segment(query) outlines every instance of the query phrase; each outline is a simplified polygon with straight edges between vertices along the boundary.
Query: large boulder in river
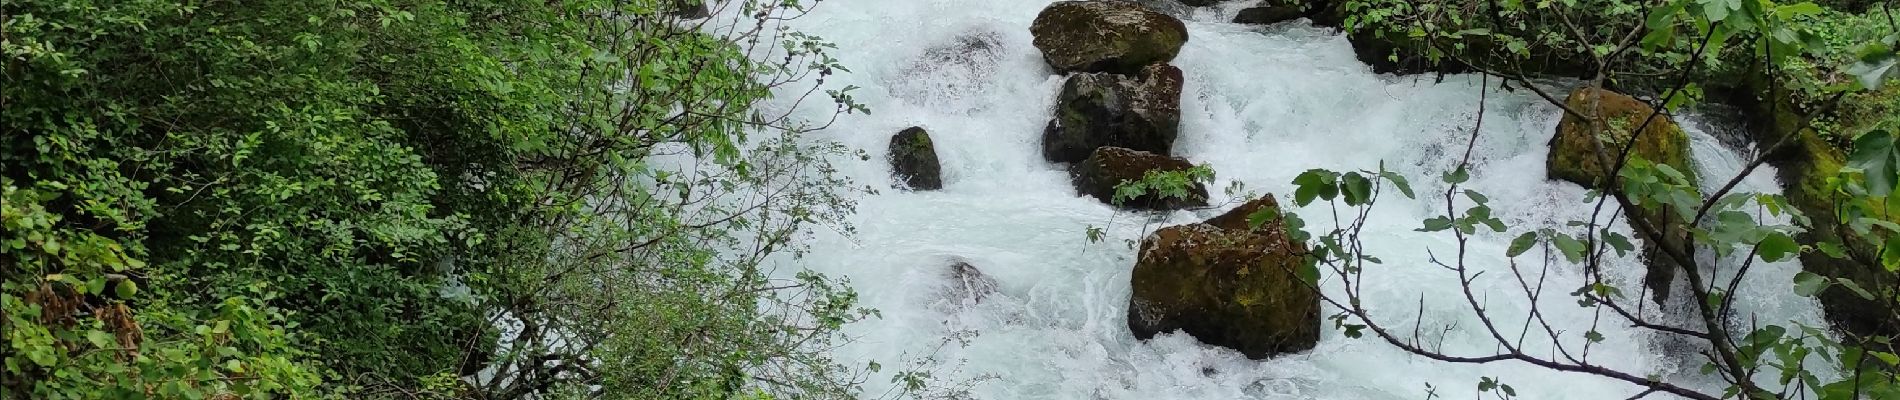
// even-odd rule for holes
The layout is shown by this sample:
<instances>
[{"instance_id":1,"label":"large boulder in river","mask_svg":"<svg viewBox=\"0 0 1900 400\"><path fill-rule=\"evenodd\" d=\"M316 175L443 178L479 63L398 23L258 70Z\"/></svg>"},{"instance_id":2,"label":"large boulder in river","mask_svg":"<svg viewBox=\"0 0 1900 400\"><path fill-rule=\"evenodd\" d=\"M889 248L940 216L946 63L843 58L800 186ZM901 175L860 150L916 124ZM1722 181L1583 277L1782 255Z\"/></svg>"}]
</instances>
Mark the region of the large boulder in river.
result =
<instances>
[{"instance_id":1,"label":"large boulder in river","mask_svg":"<svg viewBox=\"0 0 1900 400\"><path fill-rule=\"evenodd\" d=\"M1158 334L1180 330L1207 344L1236 349L1249 358L1261 359L1284 353L1313 349L1319 339L1320 307L1318 295L1294 272L1303 267L1306 249L1303 244L1291 240L1277 219L1255 230L1229 229L1205 222L1164 228L1144 239L1131 279L1132 291L1128 318L1131 331L1138 339L1148 339ZM1278 207L1269 197L1210 221L1245 221L1245 215L1261 207Z\"/></svg>"},{"instance_id":2,"label":"large boulder in river","mask_svg":"<svg viewBox=\"0 0 1900 400\"><path fill-rule=\"evenodd\" d=\"M1653 115L1656 111L1640 100L1604 89L1586 86L1572 91L1566 100L1566 106L1588 118L1567 113L1559 122L1547 160L1547 172L1550 178L1563 180L1601 190L1608 181L1606 174L1623 147L1635 138L1632 155L1657 163L1667 165L1684 174L1692 186L1696 181L1687 136L1667 115ZM1690 241L1686 218L1668 207L1646 207L1628 211L1631 218L1640 218L1662 229L1663 242L1644 240L1643 257L1647 266L1645 282L1653 298L1662 301L1669 297L1679 267L1659 246L1681 249ZM1639 133L1631 134L1639 127L1643 127Z\"/></svg>"},{"instance_id":3,"label":"large boulder in river","mask_svg":"<svg viewBox=\"0 0 1900 400\"><path fill-rule=\"evenodd\" d=\"M1179 68L1165 64L1155 64L1142 69L1140 75L1135 77L1102 73L1083 73L1070 76L1058 97L1055 115L1043 133L1043 156L1051 162L1077 162L1088 156L1099 146L1116 146L1168 155L1178 134L1180 119L1180 99L1183 77Z\"/></svg>"},{"instance_id":4,"label":"large boulder in river","mask_svg":"<svg viewBox=\"0 0 1900 400\"><path fill-rule=\"evenodd\" d=\"M1164 210L1206 206L1208 195L1204 185L1198 182L1190 182L1185 196L1171 196L1153 191L1116 203L1114 198L1118 187L1122 182L1142 180L1149 172L1178 172L1190 170L1194 166L1187 160L1148 152L1116 147L1101 147L1096 149L1090 157L1074 165L1071 170L1072 181L1079 193L1093 197L1105 203L1131 209Z\"/></svg>"},{"instance_id":5,"label":"large boulder in river","mask_svg":"<svg viewBox=\"0 0 1900 400\"><path fill-rule=\"evenodd\" d=\"M1585 86L1572 91L1565 101L1569 109L1584 114L1585 119L1567 112L1559 122L1555 136L1551 139L1547 165L1549 177L1600 189L1608 169L1618 153L1634 136L1636 140L1631 153L1655 163L1666 164L1685 174L1693 175L1688 137L1667 115L1657 115L1644 127L1644 122L1657 112L1641 100L1599 88ZM1598 145L1609 159L1599 159ZM1631 134L1638 127L1644 128L1640 133Z\"/></svg>"},{"instance_id":6,"label":"large boulder in river","mask_svg":"<svg viewBox=\"0 0 1900 400\"><path fill-rule=\"evenodd\" d=\"M1180 20L1133 2L1118 0L1096 1L1059 1L1042 10L1032 24L1033 43L1043 54L1049 65L1059 72L1098 72L1133 73L1150 64L1171 61L1188 38L1187 30Z\"/></svg>"},{"instance_id":7,"label":"large boulder in river","mask_svg":"<svg viewBox=\"0 0 1900 400\"><path fill-rule=\"evenodd\" d=\"M889 147L889 158L895 178L909 188L919 190L933 190L942 188L941 167L934 148L934 144L927 132L919 127L910 127L892 136Z\"/></svg>"}]
</instances>

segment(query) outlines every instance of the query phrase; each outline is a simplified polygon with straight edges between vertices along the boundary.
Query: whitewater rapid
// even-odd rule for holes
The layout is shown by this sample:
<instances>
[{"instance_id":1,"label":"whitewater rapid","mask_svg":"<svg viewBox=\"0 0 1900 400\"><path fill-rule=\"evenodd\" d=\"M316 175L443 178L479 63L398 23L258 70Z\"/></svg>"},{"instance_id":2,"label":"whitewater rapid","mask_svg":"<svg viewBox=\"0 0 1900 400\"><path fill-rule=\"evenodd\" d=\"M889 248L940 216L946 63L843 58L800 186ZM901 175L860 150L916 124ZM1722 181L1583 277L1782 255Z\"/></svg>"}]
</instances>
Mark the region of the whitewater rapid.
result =
<instances>
[{"instance_id":1,"label":"whitewater rapid","mask_svg":"<svg viewBox=\"0 0 1900 400\"><path fill-rule=\"evenodd\" d=\"M974 382L970 393L982 399L1421 399L1432 384L1442 398L1471 398L1480 377L1497 377L1527 399L1621 399L1641 391L1636 386L1583 375L1551 372L1512 362L1477 365L1448 364L1411 356L1374 339L1351 339L1327 325L1317 349L1253 362L1230 350L1205 346L1184 334L1166 334L1144 343L1131 337L1125 319L1135 250L1125 243L1161 226L1199 221L1221 210L1153 215L1118 211L1074 192L1064 168L1041 159L1038 140L1063 79L1044 65L1027 28L1046 0L827 0L790 25L840 45L833 55L854 72L833 76L828 84L864 87L852 93L874 113L846 116L820 136L869 153L869 160L835 159L842 174L881 190L859 198L854 235L815 231L808 256L787 264L849 279L865 304L884 315L846 328L854 340L832 355L855 366L874 360L886 366L866 384L868 396L886 392L889 375L919 361L941 383ZM1233 205L1223 189L1237 182L1253 193L1291 193L1291 178L1309 168L1376 169L1380 163L1411 178L1422 198L1385 197L1365 233L1371 252L1386 261L1366 274L1367 307L1388 324L1407 328L1421 317L1431 345L1453 354L1486 355L1496 350L1457 292L1456 276L1426 264L1426 250L1445 254L1454 247L1451 236L1413 231L1442 208L1438 176L1460 156L1478 112L1480 76L1457 75L1434 79L1377 75L1356 60L1342 35L1300 21L1267 27L1225 23L1237 7L1197 9L1184 16L1191 36L1174 63L1186 73L1181 132L1174 154L1215 168L1214 203ZM1546 144L1560 115L1555 108L1522 90L1489 94L1467 187L1488 194L1497 215L1513 227L1508 233L1479 233L1471 243L1473 266L1491 272L1476 282L1480 300L1514 332L1529 305L1508 272L1503 254L1511 237L1527 229L1565 228L1565 221L1590 219L1583 187L1545 180ZM1645 332L1606 322L1588 360L1604 366L1696 381L1693 365L1683 367ZM939 191L894 191L884 154L890 135L911 125L928 128L942 162L945 187ZM1794 320L1821 326L1812 301L1789 294L1787 283L1798 266L1784 263L1763 266L1738 297L1744 310L1774 321ZM1574 266L1554 267L1541 309L1556 325L1576 327L1564 335L1566 344L1579 347L1593 313L1565 295L1583 283ZM954 257L967 261L998 281L1000 292L968 308L944 307L945 267ZM1743 164L1743 151L1724 144L1695 123L1688 123L1701 176L1727 178ZM1626 257L1608 268L1634 292L1642 266ZM1762 168L1744 182L1744 191L1778 192L1771 169ZM1313 229L1330 229L1325 208L1297 209ZM1087 228L1104 228L1106 241L1090 243ZM1531 352L1549 348L1532 333ZM1534 251L1519 262L1537 263Z\"/></svg>"}]
</instances>

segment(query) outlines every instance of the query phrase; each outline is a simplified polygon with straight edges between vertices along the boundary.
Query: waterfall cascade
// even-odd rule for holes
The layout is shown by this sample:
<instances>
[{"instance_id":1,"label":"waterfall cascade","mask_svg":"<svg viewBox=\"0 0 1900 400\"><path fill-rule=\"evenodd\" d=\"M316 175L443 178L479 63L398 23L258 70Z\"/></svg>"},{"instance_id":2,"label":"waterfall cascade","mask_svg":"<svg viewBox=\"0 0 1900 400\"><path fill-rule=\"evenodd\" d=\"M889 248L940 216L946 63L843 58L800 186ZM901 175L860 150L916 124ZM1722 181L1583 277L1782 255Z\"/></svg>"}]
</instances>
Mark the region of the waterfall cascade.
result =
<instances>
[{"instance_id":1,"label":"waterfall cascade","mask_svg":"<svg viewBox=\"0 0 1900 400\"><path fill-rule=\"evenodd\" d=\"M1529 399L1625 399L1641 390L1622 382L1544 370L1519 363L1449 364L1412 356L1374 339L1350 339L1328 325L1314 350L1256 362L1177 333L1138 342L1125 322L1135 242L1158 227L1204 220L1243 199L1219 190L1237 183L1255 193L1290 193L1292 177L1310 168L1345 170L1387 168L1411 177L1420 199L1386 198L1371 217L1367 245L1385 262L1368 273L1367 306L1387 321L1419 321L1432 348L1485 355L1496 350L1462 299L1455 276L1426 265L1427 252L1451 249L1450 235L1414 231L1440 208L1438 174L1456 163L1479 115L1480 76L1455 74L1440 80L1374 74L1356 59L1343 35L1299 21L1264 27L1227 23L1245 1L1214 8L1181 9L1191 37L1173 63L1185 71L1181 130L1173 154L1214 167L1213 209L1152 214L1121 211L1076 193L1064 168L1043 160L1038 141L1062 82L1031 44L1029 23L1048 2L1020 0L826 0L792 26L840 44L836 57L854 70L829 83L864 87L856 96L875 113L849 116L823 133L824 138L869 151L870 160L837 160L842 172L859 182L885 188L893 180L883 154L893 133L915 125L928 128L943 169L941 191L881 190L860 199L853 236L817 231L808 256L786 262L850 280L866 305L882 310L883 316L847 328L857 340L835 352L839 361L875 360L892 367L921 357L939 380L980 380L973 394L990 399L1425 399L1428 383L1444 398L1469 397L1481 377L1498 378ZM1480 232L1471 242L1472 262L1481 269L1505 270L1505 250L1515 233L1590 219L1584 187L1545 179L1545 158L1559 111L1530 93L1495 90L1489 93L1466 187L1488 194L1495 213L1513 227L1509 233ZM1593 364L1701 380L1644 330L1603 323L1604 340L1589 351ZM1794 296L1786 286L1797 265L1770 264L1737 295L1743 309L1768 319L1822 324L1812 300ZM1563 337L1578 344L1596 313L1564 295L1584 282L1579 270L1558 267L1549 272L1552 290L1539 307L1554 324L1581 327ZM1731 177L1745 159L1688 118L1696 162L1704 180ZM1473 283L1492 313L1521 317L1530 306L1506 271L1486 275ZM956 262L978 268L995 289L978 303L945 308L945 291L968 290ZM1317 205L1297 210L1313 229L1331 228L1329 210ZM1744 182L1746 190L1777 192L1772 171L1764 167ZM1644 268L1636 259L1612 261L1611 272L1637 283ZM1092 244L1085 233L1091 226L1103 229L1105 240ZM885 377L875 377L868 392L881 393ZM1528 349L1550 348L1533 337Z\"/></svg>"}]
</instances>

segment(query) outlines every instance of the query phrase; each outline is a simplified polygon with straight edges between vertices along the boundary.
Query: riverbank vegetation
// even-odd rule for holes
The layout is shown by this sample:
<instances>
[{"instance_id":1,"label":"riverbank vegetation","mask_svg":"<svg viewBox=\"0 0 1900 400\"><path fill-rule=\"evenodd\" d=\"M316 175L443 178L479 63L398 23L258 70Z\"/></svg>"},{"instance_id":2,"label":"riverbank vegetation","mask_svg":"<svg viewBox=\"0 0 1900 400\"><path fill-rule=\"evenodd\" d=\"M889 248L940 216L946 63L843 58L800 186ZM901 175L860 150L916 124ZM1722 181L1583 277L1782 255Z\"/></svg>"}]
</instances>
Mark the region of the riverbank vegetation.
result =
<instances>
[{"instance_id":1,"label":"riverbank vegetation","mask_svg":"<svg viewBox=\"0 0 1900 400\"><path fill-rule=\"evenodd\" d=\"M5 84L0 83L5 240L0 245L5 343L0 397L47 399L186 398L520 398L549 395L618 398L843 397L863 378L824 355L839 326L865 316L849 289L828 277L808 274L787 282L767 275L765 267L796 255L801 228L823 225L839 230L852 184L829 174L823 160L844 149L801 138L834 115L866 109L815 85L843 68L826 56L823 40L777 29L775 21L807 12L796 2L729 2L749 17L714 27L673 1L277 1L255 2L22 0L4 4ZM761 107L779 90L807 86L803 109Z\"/></svg>"}]
</instances>

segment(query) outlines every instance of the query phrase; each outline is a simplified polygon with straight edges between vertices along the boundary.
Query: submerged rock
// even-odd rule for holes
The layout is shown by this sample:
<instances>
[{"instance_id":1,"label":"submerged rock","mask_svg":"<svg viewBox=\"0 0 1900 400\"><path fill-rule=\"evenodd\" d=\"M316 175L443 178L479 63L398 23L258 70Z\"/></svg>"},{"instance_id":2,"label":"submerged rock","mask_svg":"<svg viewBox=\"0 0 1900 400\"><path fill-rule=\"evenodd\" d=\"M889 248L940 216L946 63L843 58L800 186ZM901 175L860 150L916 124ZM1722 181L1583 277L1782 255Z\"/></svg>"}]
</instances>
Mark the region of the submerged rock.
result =
<instances>
[{"instance_id":1,"label":"submerged rock","mask_svg":"<svg viewBox=\"0 0 1900 400\"><path fill-rule=\"evenodd\" d=\"M1148 339L1160 333L1180 330L1207 344L1235 349L1253 360L1314 348L1319 338L1320 318L1319 297L1294 272L1304 266L1305 246L1289 239L1281 222L1273 221L1256 230L1228 229L1207 222L1162 228L1144 240L1131 279L1132 291L1128 318L1131 331L1139 339ZM1278 207L1270 196L1210 221L1229 223L1261 207Z\"/></svg>"},{"instance_id":2,"label":"submerged rock","mask_svg":"<svg viewBox=\"0 0 1900 400\"><path fill-rule=\"evenodd\" d=\"M895 178L909 188L917 190L934 190L942 188L941 167L934 148L934 144L927 132L919 127L910 127L892 136L889 148L889 158Z\"/></svg>"},{"instance_id":3,"label":"submerged rock","mask_svg":"<svg viewBox=\"0 0 1900 400\"><path fill-rule=\"evenodd\" d=\"M1041 51L1049 65L1059 72L1096 72L1133 73L1150 64L1171 61L1188 38L1186 27L1180 20L1133 2L1118 0L1096 1L1062 1L1052 4L1041 11L1032 24L1033 44Z\"/></svg>"},{"instance_id":4,"label":"submerged rock","mask_svg":"<svg viewBox=\"0 0 1900 400\"><path fill-rule=\"evenodd\" d=\"M1231 22L1238 23L1268 25L1294 20L1306 16L1306 12L1296 5L1266 5L1248 8L1239 11Z\"/></svg>"},{"instance_id":5,"label":"submerged rock","mask_svg":"<svg viewBox=\"0 0 1900 400\"><path fill-rule=\"evenodd\" d=\"M1155 64L1142 69L1138 77L1101 73L1085 73L1072 75L1065 83L1057 101L1055 116L1045 129L1043 136L1043 156L1050 162L1076 162L1088 157L1097 147L1114 146L1168 155L1178 134L1180 117L1180 97L1184 77L1179 69L1171 65Z\"/></svg>"},{"instance_id":6,"label":"submerged rock","mask_svg":"<svg viewBox=\"0 0 1900 400\"><path fill-rule=\"evenodd\" d=\"M1118 147L1099 147L1087 159L1074 165L1071 170L1072 182L1081 194L1093 197L1105 203L1128 209L1166 210L1206 206L1208 194L1204 186L1197 182L1191 184L1187 197L1167 197L1151 192L1123 201L1120 205L1113 202L1117 187L1121 182L1141 180L1149 171L1185 171L1194 167L1188 160L1147 152Z\"/></svg>"},{"instance_id":7,"label":"submerged rock","mask_svg":"<svg viewBox=\"0 0 1900 400\"><path fill-rule=\"evenodd\" d=\"M958 36L952 41L929 47L918 57L910 61L898 73L884 80L884 85L894 97L911 104L938 110L968 113L982 110L991 104L991 100L983 96L995 80L993 76L1003 55L1002 36L996 32L977 32Z\"/></svg>"},{"instance_id":8,"label":"submerged rock","mask_svg":"<svg viewBox=\"0 0 1900 400\"><path fill-rule=\"evenodd\" d=\"M960 304L976 304L998 291L998 284L994 279L984 274L976 267L962 260L957 260L948 266L947 274L950 281L947 297Z\"/></svg>"}]
</instances>

